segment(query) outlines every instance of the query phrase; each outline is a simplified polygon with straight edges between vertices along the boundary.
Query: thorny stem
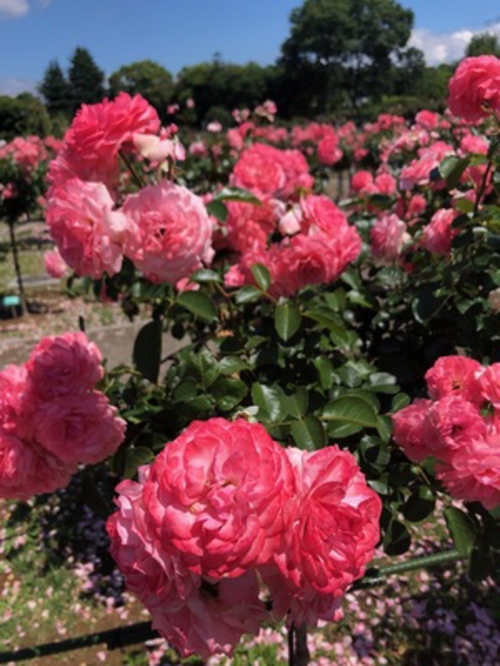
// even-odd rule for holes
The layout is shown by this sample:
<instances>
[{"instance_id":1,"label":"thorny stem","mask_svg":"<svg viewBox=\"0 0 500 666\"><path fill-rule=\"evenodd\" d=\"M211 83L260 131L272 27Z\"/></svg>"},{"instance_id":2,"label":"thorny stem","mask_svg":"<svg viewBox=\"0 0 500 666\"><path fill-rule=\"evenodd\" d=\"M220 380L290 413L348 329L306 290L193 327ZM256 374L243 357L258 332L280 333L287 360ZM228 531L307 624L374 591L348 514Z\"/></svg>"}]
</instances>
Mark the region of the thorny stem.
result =
<instances>
[{"instance_id":1,"label":"thorny stem","mask_svg":"<svg viewBox=\"0 0 500 666\"><path fill-rule=\"evenodd\" d=\"M145 186L145 182L143 180L139 175L135 169L132 163L126 154L122 151L120 151L119 154L128 169L129 170L134 181L139 188L143 188Z\"/></svg>"}]
</instances>

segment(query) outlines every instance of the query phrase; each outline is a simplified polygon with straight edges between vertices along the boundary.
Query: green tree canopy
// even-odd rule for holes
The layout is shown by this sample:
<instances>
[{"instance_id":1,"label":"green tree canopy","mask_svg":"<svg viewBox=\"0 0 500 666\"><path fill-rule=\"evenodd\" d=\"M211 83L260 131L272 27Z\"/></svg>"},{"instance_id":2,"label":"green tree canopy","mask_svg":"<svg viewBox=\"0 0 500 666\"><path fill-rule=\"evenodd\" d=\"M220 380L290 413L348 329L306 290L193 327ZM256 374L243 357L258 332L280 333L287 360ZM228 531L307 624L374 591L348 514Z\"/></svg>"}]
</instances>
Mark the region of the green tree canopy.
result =
<instances>
[{"instance_id":1,"label":"green tree canopy","mask_svg":"<svg viewBox=\"0 0 500 666\"><path fill-rule=\"evenodd\" d=\"M500 58L500 44L496 35L492 33L485 32L473 36L470 41L465 52L467 57L484 55L493 55Z\"/></svg>"},{"instance_id":2,"label":"green tree canopy","mask_svg":"<svg viewBox=\"0 0 500 666\"><path fill-rule=\"evenodd\" d=\"M41 83L38 88L45 101L48 112L52 115L62 114L69 115L72 109L72 99L70 86L57 60L52 60L48 65Z\"/></svg>"},{"instance_id":3,"label":"green tree canopy","mask_svg":"<svg viewBox=\"0 0 500 666\"><path fill-rule=\"evenodd\" d=\"M174 90L173 78L170 72L160 65L150 60L143 60L123 66L112 74L109 80L110 93L113 98L123 91L131 95L140 94L156 109L160 116L165 116L166 107L172 97Z\"/></svg>"},{"instance_id":4,"label":"green tree canopy","mask_svg":"<svg viewBox=\"0 0 500 666\"><path fill-rule=\"evenodd\" d=\"M72 107L73 113L84 103L92 104L100 102L105 95L104 74L98 67L90 54L85 48L77 47L71 59L68 74L72 103Z\"/></svg>"},{"instance_id":5,"label":"green tree canopy","mask_svg":"<svg viewBox=\"0 0 500 666\"><path fill-rule=\"evenodd\" d=\"M406 46L413 23L413 11L404 8L394 0L305 0L302 6L293 10L290 18L291 24L291 34L283 44L281 63L290 80L309 81L312 111L325 111L333 92L340 88L345 91L355 109L363 98L378 96L387 91L387 84L392 85L393 56Z\"/></svg>"},{"instance_id":6,"label":"green tree canopy","mask_svg":"<svg viewBox=\"0 0 500 666\"><path fill-rule=\"evenodd\" d=\"M176 88L176 97L180 102L184 102L191 97L195 99L198 122L213 120L208 115L209 110L213 108L225 109L231 111L236 107L251 107L265 100L269 95L269 85L273 70L273 67L263 67L256 63L252 62L242 65L221 62L217 58L214 61L184 68L179 72Z\"/></svg>"},{"instance_id":7,"label":"green tree canopy","mask_svg":"<svg viewBox=\"0 0 500 666\"><path fill-rule=\"evenodd\" d=\"M36 134L40 136L45 136L51 132L51 124L49 116L46 109L41 100L29 93L22 93L15 98L6 96L0 96L0 139L8 141L20 135L25 135Z\"/></svg>"}]
</instances>

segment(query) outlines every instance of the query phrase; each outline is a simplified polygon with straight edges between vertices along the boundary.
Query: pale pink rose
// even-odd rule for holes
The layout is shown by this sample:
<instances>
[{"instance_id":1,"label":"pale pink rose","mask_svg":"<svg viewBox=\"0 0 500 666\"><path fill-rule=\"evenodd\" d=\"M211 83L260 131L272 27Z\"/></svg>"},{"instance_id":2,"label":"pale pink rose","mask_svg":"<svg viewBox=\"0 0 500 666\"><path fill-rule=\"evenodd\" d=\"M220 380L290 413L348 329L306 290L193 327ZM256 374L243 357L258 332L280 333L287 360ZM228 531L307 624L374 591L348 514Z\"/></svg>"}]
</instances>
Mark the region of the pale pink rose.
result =
<instances>
[{"instance_id":1,"label":"pale pink rose","mask_svg":"<svg viewBox=\"0 0 500 666\"><path fill-rule=\"evenodd\" d=\"M180 108L179 104L172 104L167 106L167 113L170 115L174 115L178 112Z\"/></svg>"},{"instance_id":2,"label":"pale pink rose","mask_svg":"<svg viewBox=\"0 0 500 666\"><path fill-rule=\"evenodd\" d=\"M278 225L281 234L286 235L294 235L300 231L303 217L303 214L300 205L295 205L280 218Z\"/></svg>"},{"instance_id":3,"label":"pale pink rose","mask_svg":"<svg viewBox=\"0 0 500 666\"><path fill-rule=\"evenodd\" d=\"M460 213L453 209L439 209L434 214L431 219L429 224L423 229L422 242L424 248L433 253L446 255L450 253L452 240L460 230L452 228L452 222Z\"/></svg>"},{"instance_id":4,"label":"pale pink rose","mask_svg":"<svg viewBox=\"0 0 500 666\"><path fill-rule=\"evenodd\" d=\"M112 276L120 270L122 263L122 236L126 223L125 215L114 209L114 202L106 186L100 183L85 182L75 178L67 181L53 191L46 210L46 219L52 237L56 243L63 259L77 274L98 278L102 277L105 272Z\"/></svg>"},{"instance_id":5,"label":"pale pink rose","mask_svg":"<svg viewBox=\"0 0 500 666\"><path fill-rule=\"evenodd\" d=\"M89 341L85 334L80 332L45 337L33 350L26 365L32 390L36 390L43 399L75 395L94 389L104 375L101 352L95 344Z\"/></svg>"},{"instance_id":6,"label":"pale pink rose","mask_svg":"<svg viewBox=\"0 0 500 666\"><path fill-rule=\"evenodd\" d=\"M393 439L404 451L408 458L413 462L418 463L433 455L434 449L428 446L424 436L425 428L425 424L428 412L433 402L427 399L416 399L412 404L398 411L392 416L393 430Z\"/></svg>"},{"instance_id":7,"label":"pale pink rose","mask_svg":"<svg viewBox=\"0 0 500 666\"><path fill-rule=\"evenodd\" d=\"M206 128L208 132L214 133L218 133L222 131L222 126L220 122L216 121L211 121L213 122L208 123Z\"/></svg>"},{"instance_id":8,"label":"pale pink rose","mask_svg":"<svg viewBox=\"0 0 500 666\"><path fill-rule=\"evenodd\" d=\"M98 390L86 393L68 394L45 400L39 398L29 404L34 423L34 436L37 443L65 464L69 465L97 463L115 453L124 439L126 422L116 416L117 412L116 408L111 406L105 395Z\"/></svg>"},{"instance_id":9,"label":"pale pink rose","mask_svg":"<svg viewBox=\"0 0 500 666\"><path fill-rule=\"evenodd\" d=\"M261 425L241 420L230 422L216 417L204 422L195 421L156 458L144 488L143 499L148 517L148 524L169 551L181 553L183 562L193 573L218 578L239 576L248 569L270 561L290 520L288 506L292 501L294 489L291 467L282 448L272 440Z\"/></svg>"},{"instance_id":10,"label":"pale pink rose","mask_svg":"<svg viewBox=\"0 0 500 666\"><path fill-rule=\"evenodd\" d=\"M188 150L190 155L201 157L206 157L208 154L207 145L206 147L205 143L201 140L191 143Z\"/></svg>"},{"instance_id":11,"label":"pale pink rose","mask_svg":"<svg viewBox=\"0 0 500 666\"><path fill-rule=\"evenodd\" d=\"M213 253L211 246L212 224L201 199L186 188L167 181L163 181L157 184L145 187L138 193L127 197L122 209L127 219L127 228L124 245L124 254L153 282L167 282L175 284L180 279L188 277L205 263L210 263Z\"/></svg>"},{"instance_id":12,"label":"pale pink rose","mask_svg":"<svg viewBox=\"0 0 500 666\"><path fill-rule=\"evenodd\" d=\"M311 453L295 449L286 449L292 463L296 479L298 505L293 526L287 535L288 539L287 548L283 556L277 555L276 562L282 578L270 575L269 581L271 592L279 607L284 608L288 604L287 623L315 625L320 619L331 620L338 619L339 599L353 582L363 576L366 566L373 556L375 547L380 537L379 522L382 506L380 499L376 493L370 489L352 454L340 450L336 445Z\"/></svg>"},{"instance_id":13,"label":"pale pink rose","mask_svg":"<svg viewBox=\"0 0 500 666\"><path fill-rule=\"evenodd\" d=\"M193 98L188 98L186 102L186 107L189 109L194 109L195 107L195 102Z\"/></svg>"},{"instance_id":14,"label":"pale pink rose","mask_svg":"<svg viewBox=\"0 0 500 666\"><path fill-rule=\"evenodd\" d=\"M460 63L449 83L449 95L447 102L452 114L471 122L479 122L492 112L500 112L500 59L490 55L482 55L482 56L465 58Z\"/></svg>"},{"instance_id":15,"label":"pale pink rose","mask_svg":"<svg viewBox=\"0 0 500 666\"><path fill-rule=\"evenodd\" d=\"M370 230L370 243L371 253L376 261L386 264L390 264L400 259L403 250L406 245L411 242L411 238L408 233L406 224L397 215L393 214L389 215L385 214L378 218Z\"/></svg>"},{"instance_id":16,"label":"pale pink rose","mask_svg":"<svg viewBox=\"0 0 500 666\"><path fill-rule=\"evenodd\" d=\"M425 376L429 394L432 399L437 400L448 395L456 395L460 396L476 405L481 406L484 402L484 398L481 393L480 386L478 378L483 370L483 366L478 362L472 359L462 356L446 356L438 359L432 368L428 370Z\"/></svg>"},{"instance_id":17,"label":"pale pink rose","mask_svg":"<svg viewBox=\"0 0 500 666\"><path fill-rule=\"evenodd\" d=\"M54 250L48 251L44 253L43 259L46 272L52 277L56 278L60 278L64 277L68 270L68 266L64 260L61 256L59 251L57 248Z\"/></svg>"},{"instance_id":18,"label":"pale pink rose","mask_svg":"<svg viewBox=\"0 0 500 666\"><path fill-rule=\"evenodd\" d=\"M140 154L151 162L162 162L168 158L174 161L183 161L185 158L185 151L182 145L176 137L162 139L158 136L145 134L133 134L133 144Z\"/></svg>"}]
</instances>

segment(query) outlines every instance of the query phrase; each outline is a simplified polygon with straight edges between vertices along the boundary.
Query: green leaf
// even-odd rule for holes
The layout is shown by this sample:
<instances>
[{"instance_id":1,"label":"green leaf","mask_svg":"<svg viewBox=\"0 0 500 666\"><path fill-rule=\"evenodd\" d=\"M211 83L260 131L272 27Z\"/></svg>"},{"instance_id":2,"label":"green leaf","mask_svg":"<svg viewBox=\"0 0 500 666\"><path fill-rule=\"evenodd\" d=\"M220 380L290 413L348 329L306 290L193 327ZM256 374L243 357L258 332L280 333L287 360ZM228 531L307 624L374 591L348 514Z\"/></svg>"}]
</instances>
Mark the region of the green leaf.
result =
<instances>
[{"instance_id":1,"label":"green leaf","mask_svg":"<svg viewBox=\"0 0 500 666\"><path fill-rule=\"evenodd\" d=\"M149 449L145 447L129 448L125 454L124 477L128 479L132 478L136 473L139 466L149 463L154 457L154 453Z\"/></svg>"},{"instance_id":2,"label":"green leaf","mask_svg":"<svg viewBox=\"0 0 500 666\"><path fill-rule=\"evenodd\" d=\"M434 509L435 505L435 496L429 488L425 486L421 486L416 492L412 493L402 508L402 513L406 519L412 522L418 522L428 517Z\"/></svg>"},{"instance_id":3,"label":"green leaf","mask_svg":"<svg viewBox=\"0 0 500 666\"><path fill-rule=\"evenodd\" d=\"M261 290L254 286L250 285L246 285L240 289L235 293L235 302L238 304L243 304L255 301L261 298L262 294Z\"/></svg>"},{"instance_id":4,"label":"green leaf","mask_svg":"<svg viewBox=\"0 0 500 666\"><path fill-rule=\"evenodd\" d=\"M470 554L470 560L468 570L468 575L471 580L478 583L494 573L495 571L494 563L490 551L483 547L474 547Z\"/></svg>"},{"instance_id":5,"label":"green leaf","mask_svg":"<svg viewBox=\"0 0 500 666\"><path fill-rule=\"evenodd\" d=\"M218 273L209 269L204 268L196 270L191 276L190 279L191 282L202 283L216 282L220 283L222 280Z\"/></svg>"},{"instance_id":6,"label":"green leaf","mask_svg":"<svg viewBox=\"0 0 500 666\"><path fill-rule=\"evenodd\" d=\"M398 521L393 519L389 524L388 528L383 541L384 549L387 554L392 556L404 554L409 548L411 544L411 537L405 525Z\"/></svg>"},{"instance_id":7,"label":"green leaf","mask_svg":"<svg viewBox=\"0 0 500 666\"><path fill-rule=\"evenodd\" d=\"M335 378L334 373L334 368L332 363L330 359L324 356L320 356L313 360L313 363L318 373L320 384L322 389L326 390L330 389L333 384Z\"/></svg>"},{"instance_id":8,"label":"green leaf","mask_svg":"<svg viewBox=\"0 0 500 666\"><path fill-rule=\"evenodd\" d=\"M138 333L135 340L133 350L133 361L138 371L147 379L152 383L156 383L159 375L161 359L162 341L162 322L159 320L153 320L141 328Z\"/></svg>"},{"instance_id":9,"label":"green leaf","mask_svg":"<svg viewBox=\"0 0 500 666\"><path fill-rule=\"evenodd\" d=\"M257 263L251 267L251 271L254 278L257 284L262 291L267 291L271 283L271 279L269 271L264 265Z\"/></svg>"},{"instance_id":10,"label":"green leaf","mask_svg":"<svg viewBox=\"0 0 500 666\"><path fill-rule=\"evenodd\" d=\"M294 394L287 396L285 402L287 413L289 415L299 419L305 415L307 411L309 402L307 389L300 387Z\"/></svg>"},{"instance_id":11,"label":"green leaf","mask_svg":"<svg viewBox=\"0 0 500 666\"><path fill-rule=\"evenodd\" d=\"M211 298L205 293L198 291L188 291L180 293L176 302L184 307L196 316L209 322L216 321L218 318L217 308Z\"/></svg>"},{"instance_id":12,"label":"green leaf","mask_svg":"<svg viewBox=\"0 0 500 666\"><path fill-rule=\"evenodd\" d=\"M456 156L448 156L440 163L439 168L440 175L446 182L448 189L452 189L456 188L465 169L469 166L470 160L470 155L464 158L460 158Z\"/></svg>"},{"instance_id":13,"label":"green leaf","mask_svg":"<svg viewBox=\"0 0 500 666\"><path fill-rule=\"evenodd\" d=\"M219 200L214 199L205 205L207 212L221 222L226 222L228 216L228 212L227 208L223 202Z\"/></svg>"},{"instance_id":14,"label":"green leaf","mask_svg":"<svg viewBox=\"0 0 500 666\"><path fill-rule=\"evenodd\" d=\"M322 448L326 445L326 438L322 423L318 418L311 414L307 414L303 419L295 421L291 424L291 433L295 443L300 448L310 451Z\"/></svg>"},{"instance_id":15,"label":"green leaf","mask_svg":"<svg viewBox=\"0 0 500 666\"><path fill-rule=\"evenodd\" d=\"M398 393L399 388L396 384L396 378L392 375L388 373L382 372L378 372L370 375L369 379L369 383L373 388L376 392L383 393Z\"/></svg>"},{"instance_id":16,"label":"green leaf","mask_svg":"<svg viewBox=\"0 0 500 666\"><path fill-rule=\"evenodd\" d=\"M445 510L445 518L456 548L461 555L468 556L472 550L477 530L474 522L470 516L460 509L454 507L450 507Z\"/></svg>"},{"instance_id":17,"label":"green leaf","mask_svg":"<svg viewBox=\"0 0 500 666\"><path fill-rule=\"evenodd\" d=\"M286 397L282 390L277 386L273 387L257 383L252 384L251 394L254 404L259 407L258 416L271 421L279 421L285 418L286 412Z\"/></svg>"},{"instance_id":18,"label":"green leaf","mask_svg":"<svg viewBox=\"0 0 500 666\"><path fill-rule=\"evenodd\" d=\"M208 350L204 349L197 355L192 358L192 364L196 371L203 389L208 389L216 380L219 376L221 371L216 359L213 356Z\"/></svg>"},{"instance_id":19,"label":"green leaf","mask_svg":"<svg viewBox=\"0 0 500 666\"><path fill-rule=\"evenodd\" d=\"M239 404L248 393L248 387L244 382L238 379L220 378L212 386L211 391L215 399L217 407L223 411L230 411Z\"/></svg>"},{"instance_id":20,"label":"green leaf","mask_svg":"<svg viewBox=\"0 0 500 666\"><path fill-rule=\"evenodd\" d=\"M226 356L220 361L219 366L221 373L225 375L231 375L236 374L244 370L249 368L248 364L240 358L236 356Z\"/></svg>"},{"instance_id":21,"label":"green leaf","mask_svg":"<svg viewBox=\"0 0 500 666\"><path fill-rule=\"evenodd\" d=\"M327 404L322 415L322 419L336 424L354 426L361 428L377 428L378 424L378 420L377 415L373 407L364 400L356 397L342 397Z\"/></svg>"},{"instance_id":22,"label":"green leaf","mask_svg":"<svg viewBox=\"0 0 500 666\"><path fill-rule=\"evenodd\" d=\"M231 188L227 187L216 193L213 200L218 202L225 201L235 201L245 203L249 203L254 205L261 206L262 204L261 200L249 191L239 188L233 187Z\"/></svg>"},{"instance_id":23,"label":"green leaf","mask_svg":"<svg viewBox=\"0 0 500 666\"><path fill-rule=\"evenodd\" d=\"M172 399L173 403L190 401L197 395L198 391L198 383L191 379L187 379L179 383L176 387L173 393Z\"/></svg>"},{"instance_id":24,"label":"green leaf","mask_svg":"<svg viewBox=\"0 0 500 666\"><path fill-rule=\"evenodd\" d=\"M277 304L275 312L274 321L276 330L281 338L286 342L296 333L300 326L301 320L300 310L295 303L288 301Z\"/></svg>"},{"instance_id":25,"label":"green leaf","mask_svg":"<svg viewBox=\"0 0 500 666\"><path fill-rule=\"evenodd\" d=\"M326 430L330 438L335 440L345 438L358 433L362 431L362 427L354 424L346 423L330 422L326 422Z\"/></svg>"},{"instance_id":26,"label":"green leaf","mask_svg":"<svg viewBox=\"0 0 500 666\"><path fill-rule=\"evenodd\" d=\"M410 396L404 393L398 393L393 397L391 405L391 413L395 413L401 410L410 404L411 400Z\"/></svg>"}]
</instances>

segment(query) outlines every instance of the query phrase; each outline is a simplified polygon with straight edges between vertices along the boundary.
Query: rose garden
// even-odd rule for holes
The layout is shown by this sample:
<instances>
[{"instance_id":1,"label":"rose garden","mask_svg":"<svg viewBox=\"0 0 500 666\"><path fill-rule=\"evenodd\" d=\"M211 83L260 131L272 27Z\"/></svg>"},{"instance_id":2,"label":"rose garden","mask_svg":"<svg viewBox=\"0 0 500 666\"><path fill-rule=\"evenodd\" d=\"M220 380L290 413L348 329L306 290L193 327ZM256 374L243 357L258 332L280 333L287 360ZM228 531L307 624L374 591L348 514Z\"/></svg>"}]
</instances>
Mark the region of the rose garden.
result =
<instances>
[{"instance_id":1,"label":"rose garden","mask_svg":"<svg viewBox=\"0 0 500 666\"><path fill-rule=\"evenodd\" d=\"M18 235L27 219L45 219L45 265L63 299L85 298L135 326L131 357L114 368L106 361L83 314L63 328L54 314L23 362L5 364L0 373L0 490L1 504L3 664L32 658L43 664L74 656L44 657L32 649L47 643L56 654L57 644L89 633L122 628L123 647L100 638L73 647L90 649L89 663L166 664L499 664L500 460L500 60L491 55L463 59L450 82L445 114L423 109L410 119L384 112L372 123L281 123L276 105L268 99L253 109L235 109L230 130L213 121L199 137L173 122L162 124L155 109L142 96L124 94L79 108L63 138L17 137L0 147L0 209L18 278L19 307L37 329L36 302L23 284Z\"/></svg>"}]
</instances>

